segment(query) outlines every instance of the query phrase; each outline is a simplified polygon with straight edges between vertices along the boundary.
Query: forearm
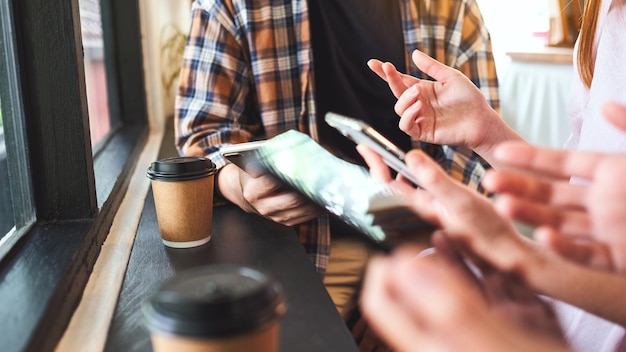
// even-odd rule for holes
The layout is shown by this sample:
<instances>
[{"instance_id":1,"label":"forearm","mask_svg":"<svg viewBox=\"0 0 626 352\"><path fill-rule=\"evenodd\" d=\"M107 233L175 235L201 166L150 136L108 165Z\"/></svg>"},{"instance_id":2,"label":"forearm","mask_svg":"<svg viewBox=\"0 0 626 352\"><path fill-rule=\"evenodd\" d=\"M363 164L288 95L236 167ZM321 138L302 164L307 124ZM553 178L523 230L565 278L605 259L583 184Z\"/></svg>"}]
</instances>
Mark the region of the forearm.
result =
<instances>
[{"instance_id":1,"label":"forearm","mask_svg":"<svg viewBox=\"0 0 626 352\"><path fill-rule=\"evenodd\" d=\"M194 9L189 39L186 45L180 75L180 84L177 92L175 116L176 122L176 144L180 154L210 157L219 168L226 164L218 152L218 147L222 144L238 143L249 141L260 126L259 118L247 110L253 98L250 94L250 71L240 68L249 66L242 54L243 50L233 35L220 20L225 18L219 5L209 10L198 8Z\"/></svg>"},{"instance_id":2,"label":"forearm","mask_svg":"<svg viewBox=\"0 0 626 352\"><path fill-rule=\"evenodd\" d=\"M527 263L524 265L525 269L524 278L529 285L540 293L572 305L620 325L626 326L626 307L622 303L623 295L626 290L626 277L618 274L587 268L565 259L546 249L528 257Z\"/></svg>"}]
</instances>

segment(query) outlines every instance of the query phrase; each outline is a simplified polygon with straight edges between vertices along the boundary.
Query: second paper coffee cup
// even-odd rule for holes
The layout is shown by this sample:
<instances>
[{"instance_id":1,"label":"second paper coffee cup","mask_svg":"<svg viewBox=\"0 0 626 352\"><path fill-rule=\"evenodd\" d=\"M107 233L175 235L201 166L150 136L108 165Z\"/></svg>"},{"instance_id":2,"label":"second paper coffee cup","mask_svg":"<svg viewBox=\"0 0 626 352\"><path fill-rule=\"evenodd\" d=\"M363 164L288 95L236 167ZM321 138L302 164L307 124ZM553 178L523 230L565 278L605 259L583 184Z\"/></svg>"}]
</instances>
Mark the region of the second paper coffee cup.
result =
<instances>
[{"instance_id":1,"label":"second paper coffee cup","mask_svg":"<svg viewBox=\"0 0 626 352\"><path fill-rule=\"evenodd\" d=\"M210 265L180 273L165 283L143 307L143 314L151 336L154 352L174 351L181 352L239 352L243 351L278 352L280 319L286 307L282 286L265 274L253 268L233 265Z\"/></svg>"},{"instance_id":2,"label":"second paper coffee cup","mask_svg":"<svg viewBox=\"0 0 626 352\"><path fill-rule=\"evenodd\" d=\"M195 247L206 243L210 240L213 209L213 191L216 166L210 159L198 157L174 157L159 160L152 163L148 169L147 174L151 181L160 233L164 244L170 247L179 248Z\"/></svg>"}]
</instances>

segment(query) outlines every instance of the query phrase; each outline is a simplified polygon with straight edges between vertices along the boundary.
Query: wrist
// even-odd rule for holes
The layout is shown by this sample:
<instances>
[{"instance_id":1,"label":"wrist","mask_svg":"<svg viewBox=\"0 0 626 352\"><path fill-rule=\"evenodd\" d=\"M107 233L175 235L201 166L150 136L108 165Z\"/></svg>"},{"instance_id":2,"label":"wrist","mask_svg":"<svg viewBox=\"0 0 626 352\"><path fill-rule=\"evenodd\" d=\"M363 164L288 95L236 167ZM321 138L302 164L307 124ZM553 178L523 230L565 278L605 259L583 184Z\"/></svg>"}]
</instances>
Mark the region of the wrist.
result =
<instances>
[{"instance_id":1,"label":"wrist","mask_svg":"<svg viewBox=\"0 0 626 352\"><path fill-rule=\"evenodd\" d=\"M495 167L498 164L493 155L493 151L497 145L505 141L526 141L516 132L499 116L493 110L494 117L489 119L490 121L488 125L484 129L485 132L484 137L477 145L474 149L475 152L483 158L490 164Z\"/></svg>"}]
</instances>

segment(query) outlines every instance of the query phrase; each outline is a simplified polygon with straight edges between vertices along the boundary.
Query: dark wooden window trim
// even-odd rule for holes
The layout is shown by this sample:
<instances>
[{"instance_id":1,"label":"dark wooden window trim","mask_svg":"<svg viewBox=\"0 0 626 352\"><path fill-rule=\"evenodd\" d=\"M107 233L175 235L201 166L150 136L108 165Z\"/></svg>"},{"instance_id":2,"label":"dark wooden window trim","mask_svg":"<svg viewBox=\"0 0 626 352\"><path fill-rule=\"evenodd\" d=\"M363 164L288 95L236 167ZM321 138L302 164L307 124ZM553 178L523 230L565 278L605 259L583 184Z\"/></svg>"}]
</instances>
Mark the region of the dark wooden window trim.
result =
<instances>
[{"instance_id":1,"label":"dark wooden window trim","mask_svg":"<svg viewBox=\"0 0 626 352\"><path fill-rule=\"evenodd\" d=\"M148 136L139 24L139 1L102 0L105 47L112 45L114 49L107 54L109 91L114 93L111 104L114 121L118 121L112 134L93 158L90 142L78 6L78 0L55 2L36 0L0 0L4 38L0 38L1 67L8 65L8 76L3 72L0 92L4 111L11 109L16 124L24 125L8 127L27 132L6 143L9 150L21 150L25 158L11 167L21 173L19 178L33 181L14 191L26 199L21 214L35 213L37 218L33 226L25 227L24 234L0 262L0 312L3 322L0 332L0 345L4 351L42 351L53 350L65 329L80 298L101 247L128 186L129 178ZM11 72L18 72L17 77L11 77ZM30 193L35 196L28 202Z\"/></svg>"},{"instance_id":2,"label":"dark wooden window trim","mask_svg":"<svg viewBox=\"0 0 626 352\"><path fill-rule=\"evenodd\" d=\"M37 220L43 222L93 218L97 210L92 151L89 135L89 126L78 0L74 0L53 4L47 1L28 0L14 1L18 40L20 44L18 55L21 66L22 92L25 109L27 137L31 160L30 166L33 182Z\"/></svg>"},{"instance_id":3,"label":"dark wooden window trim","mask_svg":"<svg viewBox=\"0 0 626 352\"><path fill-rule=\"evenodd\" d=\"M14 175L10 181L10 188L15 225L20 228L27 228L28 224L34 222L35 216L34 200L31 189L31 173L28 163L29 152L27 147L23 104L20 93L22 84L16 74L21 67L17 56L17 40L15 30L15 19L12 15L13 7L11 2L5 0L0 2L0 53L0 93L0 99L2 103L4 136L7 156L11 154L11 158L7 158L7 169L9 174ZM18 231L5 247L10 247L26 231ZM5 250L0 250L0 259L6 254ZM20 153L13 153L18 150L24 151ZM18 180L27 180L26 182Z\"/></svg>"}]
</instances>

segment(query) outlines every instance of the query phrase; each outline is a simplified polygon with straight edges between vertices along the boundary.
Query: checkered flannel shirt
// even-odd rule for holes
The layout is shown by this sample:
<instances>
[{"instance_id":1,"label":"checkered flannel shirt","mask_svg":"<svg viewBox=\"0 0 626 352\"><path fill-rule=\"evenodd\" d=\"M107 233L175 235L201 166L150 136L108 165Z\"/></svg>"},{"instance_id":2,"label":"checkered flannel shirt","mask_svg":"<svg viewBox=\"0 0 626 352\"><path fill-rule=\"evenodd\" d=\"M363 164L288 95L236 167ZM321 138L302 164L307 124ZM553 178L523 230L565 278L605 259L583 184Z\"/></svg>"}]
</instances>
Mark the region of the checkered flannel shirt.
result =
<instances>
[{"instance_id":1,"label":"checkered flannel shirt","mask_svg":"<svg viewBox=\"0 0 626 352\"><path fill-rule=\"evenodd\" d=\"M180 83L176 101L176 144L180 154L208 156L220 168L227 164L218 152L220 145L272 137L289 129L296 129L317 138L315 96L307 0L195 0L192 9L192 21L180 76ZM406 46L406 71L417 77L424 77L411 62L410 55L414 49L419 49L440 61L465 73L481 90L491 105L498 111L498 84L489 35L475 0L399 0L401 10L403 34ZM450 175L473 188L481 190L479 183L487 166L475 153L465 148L422 144L416 141L414 145L425 150L447 170ZM330 239L327 217L324 216L297 227L299 238L322 276L328 262Z\"/></svg>"}]
</instances>

